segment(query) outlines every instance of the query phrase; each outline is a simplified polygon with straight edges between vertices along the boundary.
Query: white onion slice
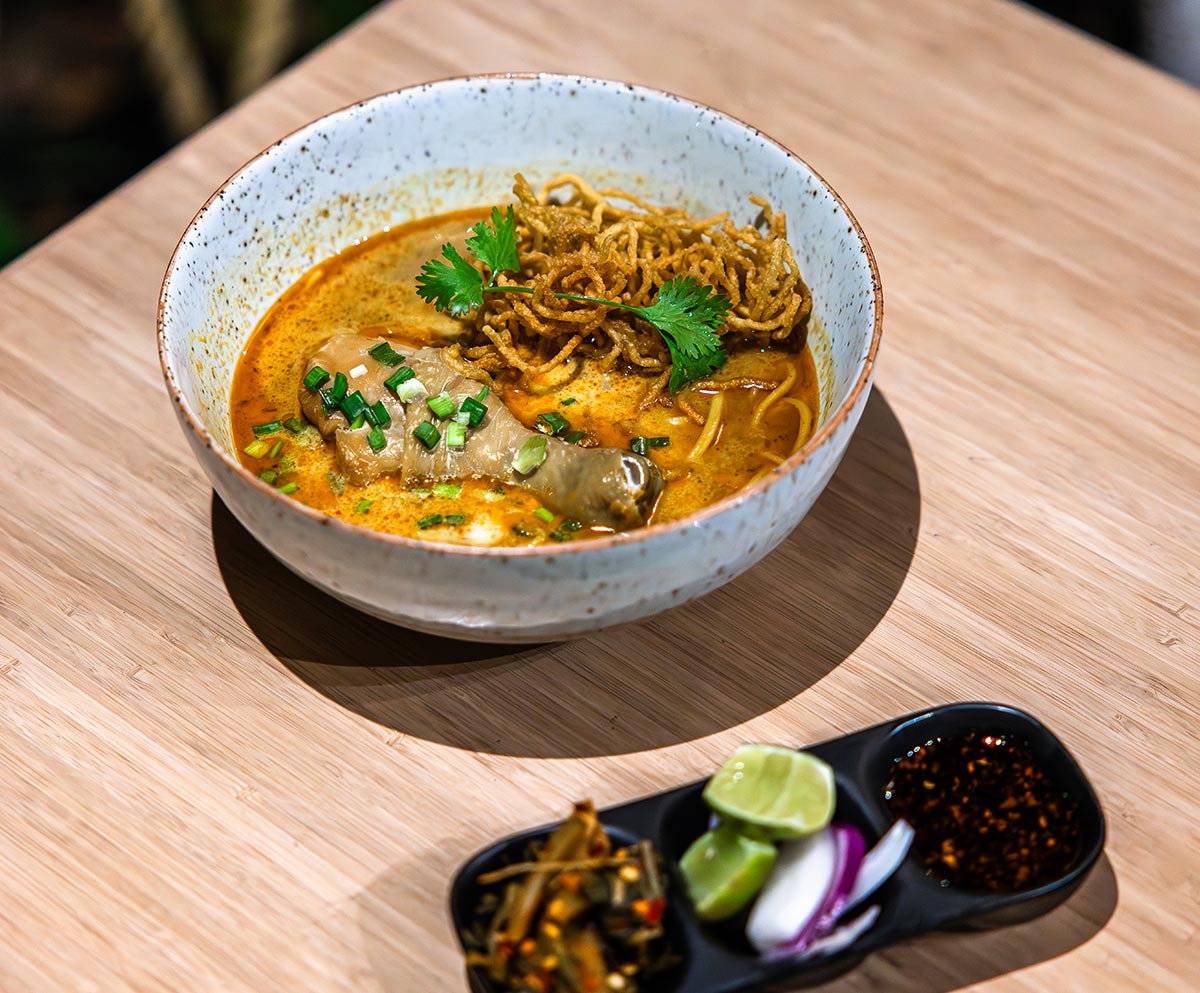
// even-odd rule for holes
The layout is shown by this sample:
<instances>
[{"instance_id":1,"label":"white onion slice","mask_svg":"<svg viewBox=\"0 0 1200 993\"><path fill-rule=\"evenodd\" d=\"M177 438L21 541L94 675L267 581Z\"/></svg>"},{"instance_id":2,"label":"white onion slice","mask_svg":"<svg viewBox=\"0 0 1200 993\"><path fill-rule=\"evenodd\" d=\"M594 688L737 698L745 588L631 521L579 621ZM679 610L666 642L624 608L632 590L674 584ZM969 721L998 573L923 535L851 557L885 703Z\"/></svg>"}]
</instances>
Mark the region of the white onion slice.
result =
<instances>
[{"instance_id":1,"label":"white onion slice","mask_svg":"<svg viewBox=\"0 0 1200 993\"><path fill-rule=\"evenodd\" d=\"M869 908L857 918L814 941L802 952L797 957L797 961L805 961L818 957L832 955L845 950L874 925L880 913L880 907L876 905Z\"/></svg>"},{"instance_id":2,"label":"white onion slice","mask_svg":"<svg viewBox=\"0 0 1200 993\"><path fill-rule=\"evenodd\" d=\"M907 854L913 840L914 830L905 820L897 820L878 842L864 856L860 869L844 909L849 910L876 891L898 868Z\"/></svg>"},{"instance_id":3,"label":"white onion slice","mask_svg":"<svg viewBox=\"0 0 1200 993\"><path fill-rule=\"evenodd\" d=\"M828 828L806 838L780 846L778 858L755 902L747 923L746 934L749 941L761 953L766 953L782 945L791 943L818 915L824 903L835 873L837 849L833 834Z\"/></svg>"},{"instance_id":4,"label":"white onion slice","mask_svg":"<svg viewBox=\"0 0 1200 993\"><path fill-rule=\"evenodd\" d=\"M348 374L350 379L356 379L367 373L367 366L364 364L359 364L351 369Z\"/></svg>"}]
</instances>

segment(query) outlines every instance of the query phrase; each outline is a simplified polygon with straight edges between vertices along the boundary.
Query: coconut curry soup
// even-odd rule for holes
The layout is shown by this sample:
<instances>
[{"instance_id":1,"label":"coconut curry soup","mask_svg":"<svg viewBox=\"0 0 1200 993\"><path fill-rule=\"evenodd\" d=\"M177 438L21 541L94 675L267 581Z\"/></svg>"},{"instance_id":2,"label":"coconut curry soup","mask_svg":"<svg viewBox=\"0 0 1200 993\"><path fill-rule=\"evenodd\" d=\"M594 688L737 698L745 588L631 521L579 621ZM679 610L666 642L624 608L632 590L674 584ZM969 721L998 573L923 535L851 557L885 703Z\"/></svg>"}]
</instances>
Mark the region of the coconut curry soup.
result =
<instances>
[{"instance_id":1,"label":"coconut curry soup","mask_svg":"<svg viewBox=\"0 0 1200 993\"><path fill-rule=\"evenodd\" d=\"M242 464L287 495L323 512L377 530L447 542L492 546L574 541L674 520L735 492L785 460L810 438L820 406L816 372L806 338L812 301L787 244L783 218L760 200L757 224L739 228L725 215L697 218L675 208L650 205L625 192L594 189L577 176L558 176L537 193L518 175L513 206L455 212L414 221L368 238L308 271L263 317L236 367L231 404L233 434Z\"/></svg>"}]
</instances>

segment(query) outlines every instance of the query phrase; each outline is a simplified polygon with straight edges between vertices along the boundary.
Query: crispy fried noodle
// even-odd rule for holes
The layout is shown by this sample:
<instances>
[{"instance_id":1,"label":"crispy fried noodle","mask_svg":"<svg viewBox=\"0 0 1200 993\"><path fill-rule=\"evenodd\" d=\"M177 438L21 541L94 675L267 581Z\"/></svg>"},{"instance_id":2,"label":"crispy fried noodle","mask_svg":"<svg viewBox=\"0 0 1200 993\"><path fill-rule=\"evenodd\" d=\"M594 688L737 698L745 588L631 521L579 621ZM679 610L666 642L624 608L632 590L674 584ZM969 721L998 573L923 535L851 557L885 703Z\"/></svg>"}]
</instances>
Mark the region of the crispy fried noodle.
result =
<instances>
[{"instance_id":1,"label":"crispy fried noodle","mask_svg":"<svg viewBox=\"0 0 1200 993\"><path fill-rule=\"evenodd\" d=\"M582 356L597 358L606 369L620 363L644 371L650 381L647 403L661 398L672 360L660 334L635 315L613 308L557 298L555 292L595 296L644 307L651 304L659 287L675 276L688 276L728 296L733 308L719 333L726 348L782 345L799 350L804 346L812 301L786 238L786 219L760 197L749 198L761 210L755 224L738 227L726 213L696 218L679 208L651 205L626 190L596 189L575 174L556 175L536 194L519 173L514 188L521 273L501 274L497 282L533 285L534 295L489 294L475 314L475 337L446 356L462 374L481 380L506 371L524 384Z\"/></svg>"}]
</instances>

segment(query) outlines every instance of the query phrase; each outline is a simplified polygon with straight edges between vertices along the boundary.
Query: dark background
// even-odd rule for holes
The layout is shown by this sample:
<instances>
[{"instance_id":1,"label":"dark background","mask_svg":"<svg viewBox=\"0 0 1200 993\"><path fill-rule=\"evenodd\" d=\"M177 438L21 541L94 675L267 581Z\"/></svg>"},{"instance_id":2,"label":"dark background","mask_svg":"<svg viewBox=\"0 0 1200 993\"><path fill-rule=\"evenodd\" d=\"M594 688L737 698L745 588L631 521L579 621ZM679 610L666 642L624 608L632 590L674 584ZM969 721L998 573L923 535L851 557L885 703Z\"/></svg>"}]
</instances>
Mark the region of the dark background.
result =
<instances>
[{"instance_id":1,"label":"dark background","mask_svg":"<svg viewBox=\"0 0 1200 993\"><path fill-rule=\"evenodd\" d=\"M0 266L158 157L193 130L373 6L371 0L0 0ZM1123 49L1141 54L1145 34L1137 0L1040 0L1036 5Z\"/></svg>"}]
</instances>

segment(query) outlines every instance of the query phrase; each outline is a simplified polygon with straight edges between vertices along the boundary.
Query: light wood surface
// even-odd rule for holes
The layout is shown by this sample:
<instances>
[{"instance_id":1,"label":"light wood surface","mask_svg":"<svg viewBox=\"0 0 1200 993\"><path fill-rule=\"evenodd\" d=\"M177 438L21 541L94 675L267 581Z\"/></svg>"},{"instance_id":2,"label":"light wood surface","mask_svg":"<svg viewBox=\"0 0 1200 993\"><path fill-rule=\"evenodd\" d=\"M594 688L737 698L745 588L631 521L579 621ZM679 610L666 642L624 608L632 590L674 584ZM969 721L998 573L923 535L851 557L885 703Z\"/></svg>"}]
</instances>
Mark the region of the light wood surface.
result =
<instances>
[{"instance_id":1,"label":"light wood surface","mask_svg":"<svg viewBox=\"0 0 1200 993\"><path fill-rule=\"evenodd\" d=\"M687 2L577 4L411 0L385 6L0 274L0 990L447 991L465 986L444 903L456 864L489 839L560 815L577 796L609 804L703 775L743 739L807 743L942 700L981 698L1013 702L1041 716L1074 750L1103 798L1111 831L1106 860L1072 901L1039 922L1002 932L938 936L884 952L829 988L836 993L1190 990L1200 956L1200 752L1194 739L1200 705L1200 337L1195 326L1200 230L1200 95L1026 10L986 0ZM284 574L214 500L173 419L154 351L154 308L161 274L179 233L210 191L264 144L313 117L376 91L461 72L536 69L585 72L666 87L749 120L806 157L844 196L869 234L883 274L887 314L877 393L838 477L794 537L756 569L707 599L646 623L574 643L517 650L450 644L388 628L343 608Z\"/></svg>"}]
</instances>

